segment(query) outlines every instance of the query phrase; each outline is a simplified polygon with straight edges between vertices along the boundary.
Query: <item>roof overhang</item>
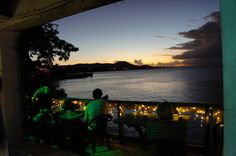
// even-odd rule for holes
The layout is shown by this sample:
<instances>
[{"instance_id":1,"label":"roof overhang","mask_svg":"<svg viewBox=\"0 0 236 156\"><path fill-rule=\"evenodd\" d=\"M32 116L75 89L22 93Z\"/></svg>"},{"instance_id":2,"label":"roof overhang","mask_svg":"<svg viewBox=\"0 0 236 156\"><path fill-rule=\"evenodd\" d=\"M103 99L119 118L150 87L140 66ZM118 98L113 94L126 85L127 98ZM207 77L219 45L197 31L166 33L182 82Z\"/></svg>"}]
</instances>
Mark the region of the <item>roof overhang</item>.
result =
<instances>
[{"instance_id":1,"label":"roof overhang","mask_svg":"<svg viewBox=\"0 0 236 156\"><path fill-rule=\"evenodd\" d=\"M2 0L0 3L0 31L19 31L33 26L38 25L49 22L78 13L91 9L95 8L116 2L120 1L122 0Z\"/></svg>"}]
</instances>

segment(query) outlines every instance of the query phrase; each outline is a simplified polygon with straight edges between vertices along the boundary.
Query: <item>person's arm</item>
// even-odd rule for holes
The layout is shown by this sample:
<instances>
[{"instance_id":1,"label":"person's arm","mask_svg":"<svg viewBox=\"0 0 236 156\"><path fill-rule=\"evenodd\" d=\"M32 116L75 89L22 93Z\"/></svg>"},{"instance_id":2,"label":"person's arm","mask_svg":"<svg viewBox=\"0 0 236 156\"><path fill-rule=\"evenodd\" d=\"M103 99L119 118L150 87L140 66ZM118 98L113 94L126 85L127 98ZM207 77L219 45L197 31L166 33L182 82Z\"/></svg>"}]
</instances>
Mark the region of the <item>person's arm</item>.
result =
<instances>
[{"instance_id":1,"label":"person's arm","mask_svg":"<svg viewBox=\"0 0 236 156\"><path fill-rule=\"evenodd\" d=\"M31 97L32 101L35 101L37 96L38 96L38 91L36 91L32 97L32 99Z\"/></svg>"},{"instance_id":2,"label":"person's arm","mask_svg":"<svg viewBox=\"0 0 236 156\"><path fill-rule=\"evenodd\" d=\"M108 100L108 95L106 95L101 98L104 100Z\"/></svg>"},{"instance_id":3,"label":"person's arm","mask_svg":"<svg viewBox=\"0 0 236 156\"><path fill-rule=\"evenodd\" d=\"M88 119L88 104L84 113L84 123L86 123L87 125Z\"/></svg>"},{"instance_id":4,"label":"person's arm","mask_svg":"<svg viewBox=\"0 0 236 156\"><path fill-rule=\"evenodd\" d=\"M40 112L36 115L33 117L33 121L35 122L39 121L46 112L48 112L48 109L40 109Z\"/></svg>"},{"instance_id":5,"label":"person's arm","mask_svg":"<svg viewBox=\"0 0 236 156\"><path fill-rule=\"evenodd\" d=\"M48 94L50 91L49 87L45 86L42 87L36 90L33 96L32 95L32 100L34 100L41 94Z\"/></svg>"},{"instance_id":6,"label":"person's arm","mask_svg":"<svg viewBox=\"0 0 236 156\"><path fill-rule=\"evenodd\" d=\"M110 114L109 111L109 104L107 100L104 100L104 104L103 113L106 114Z\"/></svg>"},{"instance_id":7,"label":"person's arm","mask_svg":"<svg viewBox=\"0 0 236 156\"><path fill-rule=\"evenodd\" d=\"M40 120L42 118L43 114L41 112L39 113L33 117L33 121L36 122Z\"/></svg>"}]
</instances>

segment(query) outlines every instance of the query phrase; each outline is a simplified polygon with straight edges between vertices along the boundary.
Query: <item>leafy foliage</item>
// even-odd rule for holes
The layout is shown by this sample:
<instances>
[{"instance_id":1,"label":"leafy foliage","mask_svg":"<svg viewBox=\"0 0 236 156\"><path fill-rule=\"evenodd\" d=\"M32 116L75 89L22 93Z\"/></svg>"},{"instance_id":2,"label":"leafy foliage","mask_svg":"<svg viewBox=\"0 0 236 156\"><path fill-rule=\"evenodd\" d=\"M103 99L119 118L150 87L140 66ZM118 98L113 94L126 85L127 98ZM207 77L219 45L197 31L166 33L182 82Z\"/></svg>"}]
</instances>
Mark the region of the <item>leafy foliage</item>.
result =
<instances>
[{"instance_id":1,"label":"leafy foliage","mask_svg":"<svg viewBox=\"0 0 236 156\"><path fill-rule=\"evenodd\" d=\"M52 66L55 58L58 57L59 60L64 60L64 61L68 60L70 56L70 52L75 52L79 50L78 48L69 43L64 40L61 39L57 36L59 33L57 29L58 25L50 23L48 23L41 26L38 26L30 28L21 32L19 39L19 49L21 53L22 59L22 60L25 65L31 61L37 61L39 64L48 66Z\"/></svg>"},{"instance_id":2,"label":"leafy foliage","mask_svg":"<svg viewBox=\"0 0 236 156\"><path fill-rule=\"evenodd\" d=\"M21 65L22 77L24 88L24 92L30 95L40 84L45 83L51 88L56 88L57 86L56 84L50 76L50 72L47 72L53 65L54 60L57 58L62 61L67 61L70 56L70 52L77 52L79 49L70 43L58 37L59 32L57 31L58 25L49 23L42 25L33 27L25 30L20 33L19 37L18 46L18 50L20 53ZM45 69L47 69L45 73Z\"/></svg>"}]
</instances>

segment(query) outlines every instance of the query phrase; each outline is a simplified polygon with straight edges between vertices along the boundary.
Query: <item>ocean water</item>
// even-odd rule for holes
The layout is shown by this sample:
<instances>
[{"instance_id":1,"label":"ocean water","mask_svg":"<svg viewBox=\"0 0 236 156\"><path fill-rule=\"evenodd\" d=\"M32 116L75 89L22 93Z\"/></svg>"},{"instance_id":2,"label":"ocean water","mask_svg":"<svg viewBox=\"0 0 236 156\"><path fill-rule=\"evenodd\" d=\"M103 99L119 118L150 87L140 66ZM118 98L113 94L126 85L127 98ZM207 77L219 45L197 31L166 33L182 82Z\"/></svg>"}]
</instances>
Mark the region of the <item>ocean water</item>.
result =
<instances>
[{"instance_id":1,"label":"ocean water","mask_svg":"<svg viewBox=\"0 0 236 156\"><path fill-rule=\"evenodd\" d=\"M156 69L134 70L115 71L103 72L95 72L93 77L80 79L73 79L63 80L59 82L60 88L64 88L69 97L84 98L92 98L92 91L96 88L101 88L104 94L105 95L109 95L109 100L141 101L159 101L180 102L203 103L210 103L218 105L222 105L223 97L223 86L222 69L218 67L186 67L184 68L168 68Z\"/></svg>"}]
</instances>

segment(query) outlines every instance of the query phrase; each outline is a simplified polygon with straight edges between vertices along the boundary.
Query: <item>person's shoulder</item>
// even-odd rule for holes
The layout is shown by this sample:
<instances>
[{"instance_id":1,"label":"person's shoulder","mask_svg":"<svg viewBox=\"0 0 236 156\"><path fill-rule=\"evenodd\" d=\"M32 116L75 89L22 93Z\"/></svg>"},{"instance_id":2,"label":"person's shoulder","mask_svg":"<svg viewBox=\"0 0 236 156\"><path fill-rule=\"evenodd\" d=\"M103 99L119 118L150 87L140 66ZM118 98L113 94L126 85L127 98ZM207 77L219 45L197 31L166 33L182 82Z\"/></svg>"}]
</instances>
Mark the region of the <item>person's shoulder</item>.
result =
<instances>
[{"instance_id":1,"label":"person's shoulder","mask_svg":"<svg viewBox=\"0 0 236 156\"><path fill-rule=\"evenodd\" d=\"M107 104L109 102L105 99L100 99L100 103L103 104Z\"/></svg>"},{"instance_id":2,"label":"person's shoulder","mask_svg":"<svg viewBox=\"0 0 236 156\"><path fill-rule=\"evenodd\" d=\"M93 100L88 103L86 107L90 107L95 104L99 103L98 99L94 100Z\"/></svg>"},{"instance_id":3,"label":"person's shoulder","mask_svg":"<svg viewBox=\"0 0 236 156\"><path fill-rule=\"evenodd\" d=\"M90 102L93 103L105 103L107 101L103 99L97 99Z\"/></svg>"}]
</instances>

